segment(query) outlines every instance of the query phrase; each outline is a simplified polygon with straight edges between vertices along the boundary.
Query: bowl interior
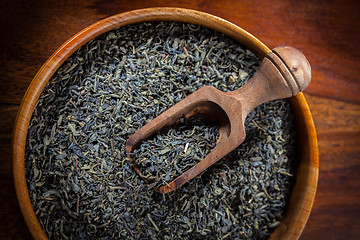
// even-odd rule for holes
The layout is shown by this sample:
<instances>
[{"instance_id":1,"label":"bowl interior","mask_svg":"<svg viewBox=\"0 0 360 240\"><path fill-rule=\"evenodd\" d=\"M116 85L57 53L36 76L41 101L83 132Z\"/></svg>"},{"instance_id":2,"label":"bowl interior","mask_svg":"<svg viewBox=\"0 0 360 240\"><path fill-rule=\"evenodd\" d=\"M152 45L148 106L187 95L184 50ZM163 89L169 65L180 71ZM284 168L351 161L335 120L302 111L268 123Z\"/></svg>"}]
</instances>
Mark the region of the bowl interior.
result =
<instances>
[{"instance_id":1,"label":"bowl interior","mask_svg":"<svg viewBox=\"0 0 360 240\"><path fill-rule=\"evenodd\" d=\"M140 22L157 20L186 22L201 25L222 32L254 52L259 58L263 58L271 50L246 31L227 21L212 15L192 10L173 8L149 8L120 14L102 20L90 26L77 34L60 47L47 61L35 76L24 97L19 110L13 136L13 171L16 193L22 213L32 235L36 239L48 239L39 223L32 207L28 192L25 176L25 166L24 161L27 132L30 120L39 97L45 86L55 72L66 59L80 47L92 39L110 30L126 25ZM299 159L295 185L289 200L287 210L283 219L269 239L297 239L304 228L311 211L316 192L318 175L318 150L317 139L314 125L310 111L303 94L298 95L290 99L292 111L295 117L295 124L297 131Z\"/></svg>"}]
</instances>

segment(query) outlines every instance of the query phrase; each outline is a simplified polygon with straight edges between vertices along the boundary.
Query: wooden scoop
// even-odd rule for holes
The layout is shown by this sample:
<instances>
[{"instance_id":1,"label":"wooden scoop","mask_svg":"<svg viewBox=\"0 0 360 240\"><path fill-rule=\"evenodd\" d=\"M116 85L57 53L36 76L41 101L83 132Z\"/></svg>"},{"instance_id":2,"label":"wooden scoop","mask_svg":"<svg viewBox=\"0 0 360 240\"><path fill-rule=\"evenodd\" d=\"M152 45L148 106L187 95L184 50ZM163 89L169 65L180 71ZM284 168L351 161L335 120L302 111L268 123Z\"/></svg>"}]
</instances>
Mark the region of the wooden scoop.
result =
<instances>
[{"instance_id":1,"label":"wooden scoop","mask_svg":"<svg viewBox=\"0 0 360 240\"><path fill-rule=\"evenodd\" d=\"M180 117L184 115L188 117L195 114L206 114L211 119L219 124L219 137L216 145L206 157L198 163L168 184L154 189L162 193L167 193L176 189L195 177L216 162L240 145L244 140L246 135L244 126L245 118L254 108L263 103L272 100L286 98L297 95L301 91L302 91L309 85L311 78L311 68L305 56L298 50L291 47L285 46L276 48L265 57L255 75L243 87L231 92L223 92L211 86L205 86L190 95L154 119L132 135L127 142L126 148L129 158L137 172L142 176L141 172L138 166L130 156L131 152L140 145L141 141L147 139L155 133L159 131L165 126L173 125Z\"/></svg>"}]
</instances>

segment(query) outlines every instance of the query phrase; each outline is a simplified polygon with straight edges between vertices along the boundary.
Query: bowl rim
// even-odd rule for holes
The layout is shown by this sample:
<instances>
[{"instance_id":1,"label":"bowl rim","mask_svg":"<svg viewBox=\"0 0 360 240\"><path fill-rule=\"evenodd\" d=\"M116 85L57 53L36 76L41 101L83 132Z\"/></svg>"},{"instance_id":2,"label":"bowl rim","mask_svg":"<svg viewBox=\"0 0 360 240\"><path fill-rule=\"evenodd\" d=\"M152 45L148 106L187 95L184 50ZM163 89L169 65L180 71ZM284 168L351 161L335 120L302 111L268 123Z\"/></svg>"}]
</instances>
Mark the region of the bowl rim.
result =
<instances>
[{"instance_id":1,"label":"bowl rim","mask_svg":"<svg viewBox=\"0 0 360 240\"><path fill-rule=\"evenodd\" d=\"M255 37L243 29L232 23L219 17L207 13L189 9L169 7L158 7L154 8L147 8L130 11L111 16L94 23L73 36L57 49L48 59L33 78L23 98L17 114L12 141L12 162L13 176L16 194L23 217L34 239L48 239L38 220L32 207L25 177L25 148L29 123L38 100L46 84L64 61L83 45L98 36L113 29L127 25L147 21L173 21L197 24L219 31L234 39L252 51L260 58L266 56L271 50ZM289 205L296 207L290 211L286 211L285 215L269 239L298 239L304 228L310 214L315 197L318 179L319 158L317 138L314 123L304 95L301 93L291 98L290 102L296 119L301 119L294 123L307 131L299 133L306 141L298 170L301 174L301 179L297 178L289 200ZM292 194L297 191L307 194Z\"/></svg>"}]
</instances>

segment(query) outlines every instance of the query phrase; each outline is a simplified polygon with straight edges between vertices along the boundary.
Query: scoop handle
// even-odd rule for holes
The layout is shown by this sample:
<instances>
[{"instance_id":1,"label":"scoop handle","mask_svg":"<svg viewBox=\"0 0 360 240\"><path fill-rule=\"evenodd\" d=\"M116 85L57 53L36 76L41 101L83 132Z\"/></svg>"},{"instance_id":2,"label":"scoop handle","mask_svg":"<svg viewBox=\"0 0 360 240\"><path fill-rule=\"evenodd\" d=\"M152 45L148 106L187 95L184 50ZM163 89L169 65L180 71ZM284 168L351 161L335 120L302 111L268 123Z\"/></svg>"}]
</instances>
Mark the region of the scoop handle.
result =
<instances>
[{"instance_id":1,"label":"scoop handle","mask_svg":"<svg viewBox=\"0 0 360 240\"><path fill-rule=\"evenodd\" d=\"M241 88L232 92L230 94L239 99L242 105L242 110L243 118L256 107L265 102L272 100L291 97L297 95L299 92L304 90L309 84L311 80L311 68L309 63L305 56L298 50L292 47L286 46L277 47L264 58L259 68L250 81Z\"/></svg>"}]
</instances>

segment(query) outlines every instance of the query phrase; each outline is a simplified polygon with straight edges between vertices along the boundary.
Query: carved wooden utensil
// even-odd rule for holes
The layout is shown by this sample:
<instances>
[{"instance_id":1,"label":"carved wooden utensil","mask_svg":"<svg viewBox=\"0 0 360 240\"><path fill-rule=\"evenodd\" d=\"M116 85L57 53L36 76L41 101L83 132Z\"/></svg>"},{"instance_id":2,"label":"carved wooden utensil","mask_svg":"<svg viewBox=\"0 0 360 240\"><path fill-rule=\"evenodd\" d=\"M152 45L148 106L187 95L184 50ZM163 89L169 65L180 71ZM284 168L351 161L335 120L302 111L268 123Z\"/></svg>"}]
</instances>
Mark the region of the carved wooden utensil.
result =
<instances>
[{"instance_id":1,"label":"carved wooden utensil","mask_svg":"<svg viewBox=\"0 0 360 240\"><path fill-rule=\"evenodd\" d=\"M291 47L285 46L276 48L265 57L255 75L243 87L231 92L223 92L211 86L205 86L190 95L154 119L132 135L127 142L126 148L129 158L137 172L142 176L139 166L135 162L130 156L130 153L140 145L141 141L147 139L155 133L159 131L165 126L173 125L181 116L185 115L188 117L195 114L206 114L211 119L219 124L219 137L216 145L206 157L198 163L168 184L154 189L162 193L167 193L181 186L192 179L240 145L244 140L246 135L244 126L245 118L254 108L267 101L295 96L309 85L311 78L311 68L309 63L303 54L298 50Z\"/></svg>"}]
</instances>

